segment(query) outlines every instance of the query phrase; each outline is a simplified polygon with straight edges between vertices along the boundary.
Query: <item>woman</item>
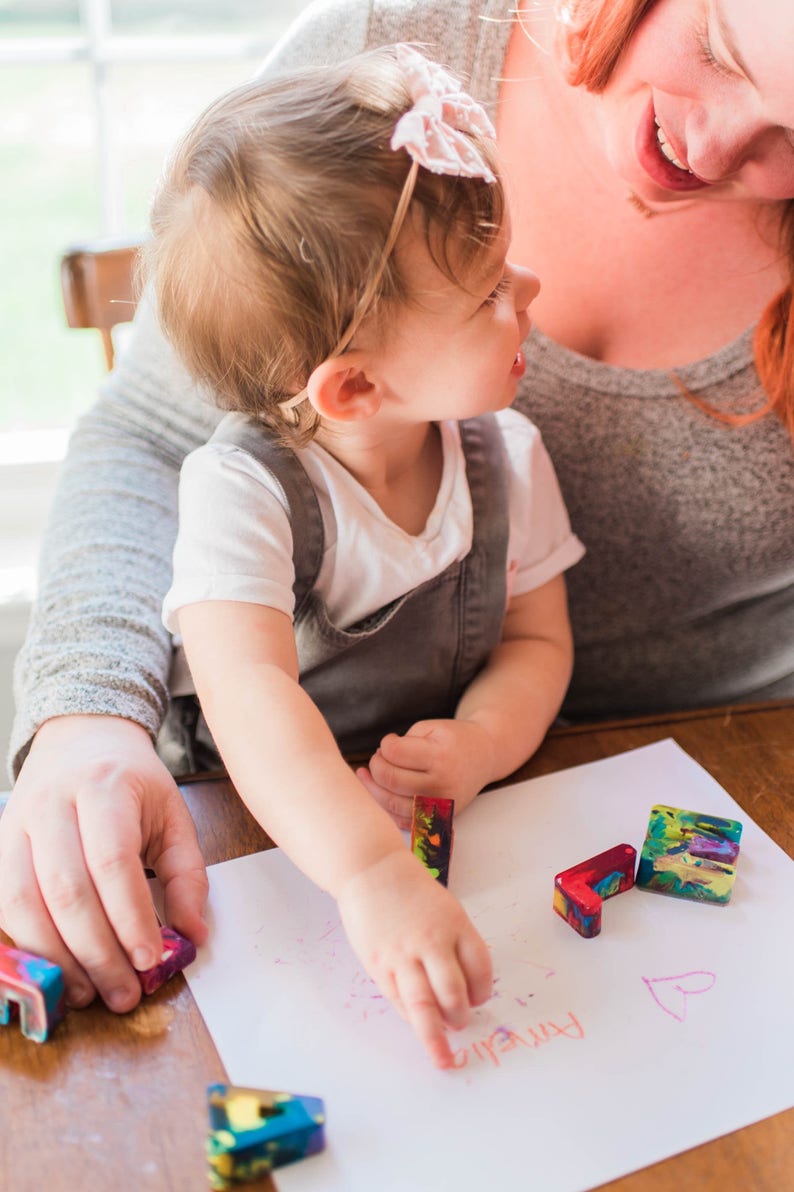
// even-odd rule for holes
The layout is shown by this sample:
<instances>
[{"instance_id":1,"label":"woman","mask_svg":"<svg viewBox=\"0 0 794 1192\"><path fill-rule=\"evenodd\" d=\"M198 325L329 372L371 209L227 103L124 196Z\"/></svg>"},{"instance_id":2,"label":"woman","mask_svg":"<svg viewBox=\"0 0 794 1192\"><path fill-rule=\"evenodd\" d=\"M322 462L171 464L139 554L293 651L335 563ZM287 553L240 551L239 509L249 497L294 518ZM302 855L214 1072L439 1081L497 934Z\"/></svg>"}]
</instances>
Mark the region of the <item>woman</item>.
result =
<instances>
[{"instance_id":1,"label":"woman","mask_svg":"<svg viewBox=\"0 0 794 1192\"><path fill-rule=\"evenodd\" d=\"M705 0L570 0L559 13L526 0L514 21L507 0L327 0L306 13L265 69L345 56L377 44L414 39L449 65L494 113L513 209L512 260L537 268L544 286L533 308L535 329L525 345L528 369L516 403L539 425L557 469L574 528L589 549L571 575L570 598L578 654L566 711L594 715L794 694L794 467L790 431L794 423L794 324L787 318L794 251L794 80L789 67L794 21L790 0ZM39 605L19 670L19 714L14 742L19 781L0 825L0 923L21 944L63 965L71 1005L85 1005L96 992L116 1011L134 1007L140 991L132 966L147 968L159 939L153 912L142 913L140 855L166 886L166 920L200 944L206 877L187 811L151 744L164 712L171 650L160 624L160 602L169 582L179 463L213 429L217 416L181 373L144 303L131 350L75 436L49 536Z\"/></svg>"}]
</instances>

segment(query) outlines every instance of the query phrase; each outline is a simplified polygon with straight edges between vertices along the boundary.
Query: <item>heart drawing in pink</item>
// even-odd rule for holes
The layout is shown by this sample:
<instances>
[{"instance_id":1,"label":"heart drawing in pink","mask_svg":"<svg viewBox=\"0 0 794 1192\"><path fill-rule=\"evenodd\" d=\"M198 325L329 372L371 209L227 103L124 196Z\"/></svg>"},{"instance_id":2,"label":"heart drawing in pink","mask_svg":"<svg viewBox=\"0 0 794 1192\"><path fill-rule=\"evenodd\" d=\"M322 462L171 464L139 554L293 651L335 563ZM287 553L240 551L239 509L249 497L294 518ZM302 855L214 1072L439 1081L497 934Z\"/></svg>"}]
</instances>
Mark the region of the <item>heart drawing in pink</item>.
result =
<instances>
[{"instance_id":1,"label":"heart drawing in pink","mask_svg":"<svg viewBox=\"0 0 794 1192\"><path fill-rule=\"evenodd\" d=\"M687 996L706 993L713 987L716 981L716 976L712 971L696 970L674 976L658 978L642 978L651 995L662 1010L680 1022L685 1022L687 1010Z\"/></svg>"}]
</instances>

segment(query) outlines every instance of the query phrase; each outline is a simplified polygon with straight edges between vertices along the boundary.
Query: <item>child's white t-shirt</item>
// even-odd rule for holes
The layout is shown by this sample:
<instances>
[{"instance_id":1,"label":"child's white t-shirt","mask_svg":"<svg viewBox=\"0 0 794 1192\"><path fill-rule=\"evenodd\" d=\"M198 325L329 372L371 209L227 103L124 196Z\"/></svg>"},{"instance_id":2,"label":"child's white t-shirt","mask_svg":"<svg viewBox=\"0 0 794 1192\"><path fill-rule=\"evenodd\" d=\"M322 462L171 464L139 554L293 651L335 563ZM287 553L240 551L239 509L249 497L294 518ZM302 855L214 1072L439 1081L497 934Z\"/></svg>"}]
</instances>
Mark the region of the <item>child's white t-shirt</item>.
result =
<instances>
[{"instance_id":1,"label":"child's white t-shirt","mask_svg":"<svg viewBox=\"0 0 794 1192\"><path fill-rule=\"evenodd\" d=\"M163 619L169 631L178 632L178 609L188 604L210 600L231 600L266 605L291 616L294 609L292 535L284 499L271 473L248 454L235 446L212 441L191 453L183 463L179 493L179 529L175 546L173 583L164 600ZM457 422L440 423L443 452L442 478L435 505L422 532L414 537L389 520L371 496L335 458L313 441L299 455L317 495L325 532L325 552L316 586L333 622L345 629L437 575L469 552L472 543L473 513ZM508 593L513 596L536 589L579 560L585 549L572 532L554 470L536 427L519 412L509 409L496 414L506 450L509 500Z\"/></svg>"}]
</instances>

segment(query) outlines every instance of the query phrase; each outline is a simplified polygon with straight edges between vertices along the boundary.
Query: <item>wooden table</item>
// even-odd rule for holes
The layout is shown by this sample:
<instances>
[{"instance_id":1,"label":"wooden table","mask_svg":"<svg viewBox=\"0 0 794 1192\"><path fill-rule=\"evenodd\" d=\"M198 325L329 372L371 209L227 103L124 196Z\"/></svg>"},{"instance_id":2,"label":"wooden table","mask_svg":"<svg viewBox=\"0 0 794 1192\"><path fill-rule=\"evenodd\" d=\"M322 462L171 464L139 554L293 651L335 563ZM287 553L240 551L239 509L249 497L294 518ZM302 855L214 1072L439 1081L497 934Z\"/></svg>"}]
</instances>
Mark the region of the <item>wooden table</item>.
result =
<instances>
[{"instance_id":1,"label":"wooden table","mask_svg":"<svg viewBox=\"0 0 794 1192\"><path fill-rule=\"evenodd\" d=\"M25 1040L15 1025L0 1031L0 1189L16 1192L123 1192L130 1189L158 1192L200 1192L207 1187L203 1151L206 1128L206 1085L227 1078L222 1064L183 978L179 976L129 1014L120 1018L97 1006L69 1014L45 1046ZM794 857L794 701L751 708L712 710L626 722L554 730L536 756L515 778L532 777L605 757L670 736L700 762L773 839ZM610 1192L725 1192L786 1192L794 1188L794 1109L607 1185ZM184 786L184 795L197 824L206 861L212 863L265 848L270 843L225 782L204 782ZM730 1069L712 1074L730 1097ZM255 1185L259 1192L272 1187L266 1180ZM525 1192L525 1184L499 1192ZM234 994L230 989L230 1013L234 1013ZM790 937L780 947L794 946Z\"/></svg>"}]
</instances>

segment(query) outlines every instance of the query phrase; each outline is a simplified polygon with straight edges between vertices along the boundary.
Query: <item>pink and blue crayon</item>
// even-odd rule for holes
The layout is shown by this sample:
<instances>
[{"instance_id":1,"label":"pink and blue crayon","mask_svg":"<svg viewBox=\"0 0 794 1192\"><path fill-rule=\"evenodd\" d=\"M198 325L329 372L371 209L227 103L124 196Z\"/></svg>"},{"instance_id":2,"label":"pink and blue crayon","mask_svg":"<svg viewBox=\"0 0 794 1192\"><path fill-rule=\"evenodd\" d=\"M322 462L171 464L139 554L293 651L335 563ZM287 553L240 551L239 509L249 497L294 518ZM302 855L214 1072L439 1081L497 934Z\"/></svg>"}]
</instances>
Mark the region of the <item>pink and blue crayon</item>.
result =
<instances>
[{"instance_id":1,"label":"pink and blue crayon","mask_svg":"<svg viewBox=\"0 0 794 1192\"><path fill-rule=\"evenodd\" d=\"M275 1168L305 1158L322 1150L325 1143L325 1109L321 1098L220 1084L214 1084L207 1089L210 1128L206 1144L209 1180L212 1189L225 1190L238 1183L254 1180Z\"/></svg>"},{"instance_id":2,"label":"pink and blue crayon","mask_svg":"<svg viewBox=\"0 0 794 1192\"><path fill-rule=\"evenodd\" d=\"M150 969L137 973L144 994L152 994L174 975L189 965L196 958L196 949L193 943L171 928L164 927L160 929L163 947L160 961Z\"/></svg>"},{"instance_id":3,"label":"pink and blue crayon","mask_svg":"<svg viewBox=\"0 0 794 1192\"><path fill-rule=\"evenodd\" d=\"M693 900L724 904L730 900L734 884L742 830L742 822L657 804L651 809L646 837L641 851L636 880L638 888Z\"/></svg>"},{"instance_id":4,"label":"pink and blue crayon","mask_svg":"<svg viewBox=\"0 0 794 1192\"><path fill-rule=\"evenodd\" d=\"M36 1042L44 1042L66 1013L65 988L62 970L59 966L45 959L0 943L0 1025L6 1025L10 1022L12 1002L18 1006L22 1035Z\"/></svg>"},{"instance_id":5,"label":"pink and blue crayon","mask_svg":"<svg viewBox=\"0 0 794 1192\"><path fill-rule=\"evenodd\" d=\"M583 937L591 938L599 934L601 926L602 901L630 889L634 884L634 870L637 851L629 844L620 844L557 874L555 880L553 908L563 918Z\"/></svg>"}]
</instances>

